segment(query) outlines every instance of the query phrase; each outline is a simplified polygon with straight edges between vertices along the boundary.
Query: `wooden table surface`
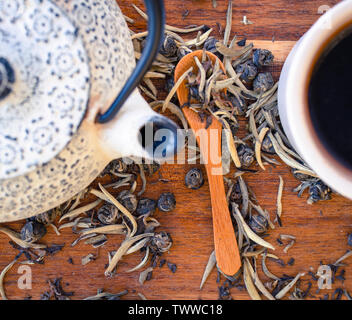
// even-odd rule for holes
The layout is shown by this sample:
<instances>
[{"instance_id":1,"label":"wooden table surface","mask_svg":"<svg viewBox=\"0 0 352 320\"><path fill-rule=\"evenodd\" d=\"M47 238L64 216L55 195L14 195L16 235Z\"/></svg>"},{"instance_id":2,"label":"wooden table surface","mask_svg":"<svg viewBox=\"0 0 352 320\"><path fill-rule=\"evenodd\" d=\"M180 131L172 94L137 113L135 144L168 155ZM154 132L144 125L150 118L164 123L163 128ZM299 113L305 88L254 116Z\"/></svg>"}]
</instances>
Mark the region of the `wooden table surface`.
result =
<instances>
[{"instance_id":1,"label":"wooden table surface","mask_svg":"<svg viewBox=\"0 0 352 320\"><path fill-rule=\"evenodd\" d=\"M74 292L73 299L80 299L95 294L97 289L102 288L111 292L117 292L128 289L127 299L138 299L137 293L142 293L149 299L218 299L217 272L213 271L201 291L199 287L203 271L213 247L210 194L207 181L200 190L191 191L184 186L184 178L191 165L162 165L161 174L169 183L149 183L145 195L156 199L162 191L174 191L177 203L176 209L170 213L156 212L156 218L162 223L160 229L171 233L174 243L169 253L164 255L167 261L177 264L177 270L174 274L165 266L153 272L153 278L142 285L138 282L139 272L124 273L140 261L141 255L137 253L124 258L118 268L116 276L111 279L105 278L104 273L108 252L116 249L122 240L121 236L108 236L109 240L106 245L98 250L82 242L74 247L69 246L76 237L71 230L65 229L59 237L50 229L42 241L48 244L65 244L64 249L56 255L47 257L44 265L32 265L32 290L22 290L18 288L17 281L20 275L16 264L5 277L5 289L9 299L22 299L30 295L33 299L39 299L41 294L48 289L47 280L62 277L65 290ZM292 256L295 260L294 265L283 267L269 260L268 267L273 273L279 276L286 274L294 276L299 272L308 272L312 267L315 273L321 261L326 264L332 263L348 250L347 237L352 231L352 202L336 195L330 201L311 205L306 204L306 194L300 199L292 190L300 183L292 177L288 167L283 164L274 168L268 166L266 172L260 171L255 174L246 174L244 178L255 193L260 204L270 212L272 219L276 211L276 197L279 181L278 174L284 178L282 226L271 231L267 239L276 247L275 253L286 263ZM251 40L267 40L255 44L275 46L276 60L273 71L277 79L284 59L290 48L319 17L318 8L323 5L333 5L340 1L330 0L263 0L259 1L245 0L234 0L232 35L244 36ZM165 2L167 14L167 23L180 27L192 24L206 24L214 28L214 35L220 37L217 31L217 21L224 27L227 7L227 1L217 1L217 9L213 8L210 0L179 0ZM322 290L319 294L315 294L317 284L313 283L312 293L317 299L327 293L331 294L337 288L352 290L352 268L347 265L344 283L336 280L331 290ZM4 268L14 257L16 253L8 243L9 239L0 233L0 269ZM131 2L143 7L142 1L118 1L123 12L136 20L134 30L145 30L145 24L130 6ZM285 254L276 241L280 234L291 234L297 237L295 245ZM233 288L230 293L234 299L250 299L246 291ZM82 267L80 259L90 253L98 254L98 259ZM244 26L241 21L244 15L255 24ZM23 222L4 224L18 230ZM152 176L149 181L154 182L158 177ZM263 283L269 279L261 275ZM68 262L69 257L73 259L73 265ZM310 276L305 276L306 283L310 280ZM188 15L183 17L187 9ZM242 127L246 124L242 121Z\"/></svg>"}]
</instances>

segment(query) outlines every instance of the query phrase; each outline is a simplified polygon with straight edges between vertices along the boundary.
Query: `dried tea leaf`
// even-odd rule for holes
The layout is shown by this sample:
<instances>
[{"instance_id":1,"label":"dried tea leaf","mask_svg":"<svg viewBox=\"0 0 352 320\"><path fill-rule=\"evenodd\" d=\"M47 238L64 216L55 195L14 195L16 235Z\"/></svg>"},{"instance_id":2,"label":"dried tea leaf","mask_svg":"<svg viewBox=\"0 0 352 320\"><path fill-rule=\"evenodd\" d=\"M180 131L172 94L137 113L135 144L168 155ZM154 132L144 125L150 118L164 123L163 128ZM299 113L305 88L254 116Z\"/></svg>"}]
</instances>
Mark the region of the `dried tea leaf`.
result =
<instances>
[{"instance_id":1,"label":"dried tea leaf","mask_svg":"<svg viewBox=\"0 0 352 320\"><path fill-rule=\"evenodd\" d=\"M247 16L243 16L242 21L241 22L245 25L249 25L253 24L253 22L249 20L248 20Z\"/></svg>"},{"instance_id":2,"label":"dried tea leaf","mask_svg":"<svg viewBox=\"0 0 352 320\"><path fill-rule=\"evenodd\" d=\"M199 60L197 56L194 56L194 59L197 65L199 71L200 77L198 89L199 94L203 101L205 100L204 94L204 90L206 82L206 72L202 64Z\"/></svg>"},{"instance_id":3,"label":"dried tea leaf","mask_svg":"<svg viewBox=\"0 0 352 320\"><path fill-rule=\"evenodd\" d=\"M137 293L138 295L141 299L142 300L149 300L141 293Z\"/></svg>"},{"instance_id":4,"label":"dried tea leaf","mask_svg":"<svg viewBox=\"0 0 352 320\"><path fill-rule=\"evenodd\" d=\"M343 256L336 260L334 264L332 265L336 265L335 266L339 264L344 260L352 255L352 251L350 250L348 250Z\"/></svg>"},{"instance_id":5,"label":"dried tea leaf","mask_svg":"<svg viewBox=\"0 0 352 320\"><path fill-rule=\"evenodd\" d=\"M229 89L229 86L233 84L239 77L239 75L237 75L237 76L233 78L229 78L224 80L220 80L216 81L214 85L214 89L217 91L224 89ZM239 96L236 91L234 91L230 93L232 93L238 98Z\"/></svg>"},{"instance_id":6,"label":"dried tea leaf","mask_svg":"<svg viewBox=\"0 0 352 320\"><path fill-rule=\"evenodd\" d=\"M106 292L101 292L101 290L98 290L98 294L97 295L88 297L83 300L111 300L111 299L115 300L122 296L127 294L128 292L129 291L125 290L119 293L115 294L110 293Z\"/></svg>"},{"instance_id":7,"label":"dried tea leaf","mask_svg":"<svg viewBox=\"0 0 352 320\"><path fill-rule=\"evenodd\" d=\"M284 185L284 181L282 177L280 175L279 177L280 181L278 189L277 200L277 215L280 219L281 218L282 210L282 194Z\"/></svg>"},{"instance_id":8,"label":"dried tea leaf","mask_svg":"<svg viewBox=\"0 0 352 320\"><path fill-rule=\"evenodd\" d=\"M149 77L147 77L151 74L146 74L146 77L143 78L143 82L147 85L148 88L152 93L154 97L157 97L158 92L155 86ZM164 75L163 75L164 77L166 76Z\"/></svg>"},{"instance_id":9,"label":"dried tea leaf","mask_svg":"<svg viewBox=\"0 0 352 320\"><path fill-rule=\"evenodd\" d=\"M131 177L132 176L129 176L124 179L112 183L107 185L104 185L105 188L109 188L111 187L115 189L125 186L129 186L130 185ZM112 174L114 174L113 171Z\"/></svg>"},{"instance_id":10,"label":"dried tea leaf","mask_svg":"<svg viewBox=\"0 0 352 320\"><path fill-rule=\"evenodd\" d=\"M87 192L87 189L84 189L71 199L70 200L66 202L66 205L63 210L66 211L73 200L74 202L71 207L70 210L74 210L80 203L82 199L83 199Z\"/></svg>"},{"instance_id":11,"label":"dried tea leaf","mask_svg":"<svg viewBox=\"0 0 352 320\"><path fill-rule=\"evenodd\" d=\"M82 240L83 240L94 237L98 234L93 233L89 234L83 235L78 238L71 243L71 247L74 247L79 242Z\"/></svg>"},{"instance_id":12,"label":"dried tea leaf","mask_svg":"<svg viewBox=\"0 0 352 320\"><path fill-rule=\"evenodd\" d=\"M125 15L123 15L125 20L127 20L125 21L131 24L134 24L135 22L133 19Z\"/></svg>"},{"instance_id":13,"label":"dried tea leaf","mask_svg":"<svg viewBox=\"0 0 352 320\"><path fill-rule=\"evenodd\" d=\"M245 236L247 242L249 243L249 239L247 235L244 230L242 223L241 225L241 220L238 218L237 213L236 215L233 209L232 212L233 216L236 221L238 228L237 234L237 238L238 246L239 250L242 250L243 246L243 240Z\"/></svg>"},{"instance_id":14,"label":"dried tea leaf","mask_svg":"<svg viewBox=\"0 0 352 320\"><path fill-rule=\"evenodd\" d=\"M255 257L256 258L264 252L267 249L263 247L263 248L260 249L256 251L252 251L248 252L246 251L242 253L242 257L247 257L247 258L251 257Z\"/></svg>"},{"instance_id":15,"label":"dried tea leaf","mask_svg":"<svg viewBox=\"0 0 352 320\"><path fill-rule=\"evenodd\" d=\"M262 269L265 275L270 278L274 280L280 280L280 278L270 272L266 265L266 261L267 253L265 252L262 256Z\"/></svg>"},{"instance_id":16,"label":"dried tea leaf","mask_svg":"<svg viewBox=\"0 0 352 320\"><path fill-rule=\"evenodd\" d=\"M296 238L295 236L287 234L280 234L280 239L283 240L295 240Z\"/></svg>"},{"instance_id":17,"label":"dried tea leaf","mask_svg":"<svg viewBox=\"0 0 352 320\"><path fill-rule=\"evenodd\" d=\"M249 195L248 191L247 186L242 176L239 176L238 179L241 192L242 200L242 209L241 207L243 217L246 217L248 213L249 207Z\"/></svg>"},{"instance_id":18,"label":"dried tea leaf","mask_svg":"<svg viewBox=\"0 0 352 320\"><path fill-rule=\"evenodd\" d=\"M240 47L239 49L231 48L229 48L223 44L219 42L217 44L216 42L216 47L217 51L221 53L224 56L233 59L237 59L248 52L248 51L252 50L253 46L253 44L252 43L244 47Z\"/></svg>"},{"instance_id":19,"label":"dried tea leaf","mask_svg":"<svg viewBox=\"0 0 352 320\"><path fill-rule=\"evenodd\" d=\"M211 272L216 265L216 261L215 250L213 250L209 257L209 259L203 274L200 286L200 288L201 290L205 282L209 276Z\"/></svg>"},{"instance_id":20,"label":"dried tea leaf","mask_svg":"<svg viewBox=\"0 0 352 320\"><path fill-rule=\"evenodd\" d=\"M144 238L154 236L154 233L147 233L143 234L131 237L125 240L121 245L112 258L105 272L106 277L107 276L111 276L113 271L118 263L122 257L135 242Z\"/></svg>"},{"instance_id":21,"label":"dried tea leaf","mask_svg":"<svg viewBox=\"0 0 352 320\"><path fill-rule=\"evenodd\" d=\"M139 278L139 282L142 286L143 285L147 278L149 273L153 271L153 269L154 268L150 267L148 268L142 272L140 274Z\"/></svg>"},{"instance_id":22,"label":"dried tea leaf","mask_svg":"<svg viewBox=\"0 0 352 320\"><path fill-rule=\"evenodd\" d=\"M89 192L92 194L96 196L102 200L111 203L111 202L107 196L105 196L105 194L98 190L94 189L93 189Z\"/></svg>"},{"instance_id":23,"label":"dried tea leaf","mask_svg":"<svg viewBox=\"0 0 352 320\"><path fill-rule=\"evenodd\" d=\"M243 279L248 293L253 300L262 300L257 290L256 289L249 271L248 262L247 264L245 260L244 262L243 267Z\"/></svg>"},{"instance_id":24,"label":"dried tea leaf","mask_svg":"<svg viewBox=\"0 0 352 320\"><path fill-rule=\"evenodd\" d=\"M10 229L4 227L0 227L0 232L2 232L7 235L10 239L20 246L20 247L25 248L42 249L47 247L46 245L42 244L33 243L27 242L21 239L21 236L16 232Z\"/></svg>"},{"instance_id":25,"label":"dried tea leaf","mask_svg":"<svg viewBox=\"0 0 352 320\"><path fill-rule=\"evenodd\" d=\"M291 240L289 244L282 250L286 253L287 253L290 248L294 245L295 241L296 240Z\"/></svg>"},{"instance_id":26,"label":"dried tea leaf","mask_svg":"<svg viewBox=\"0 0 352 320\"><path fill-rule=\"evenodd\" d=\"M254 115L254 109L252 109L249 113L249 128L255 139L255 141L260 141L258 132L257 131ZM258 101L260 100L259 98Z\"/></svg>"},{"instance_id":27,"label":"dried tea leaf","mask_svg":"<svg viewBox=\"0 0 352 320\"><path fill-rule=\"evenodd\" d=\"M304 273L298 273L296 277L280 291L276 294L275 298L277 299L281 299L282 298L287 294L300 278L300 277L304 276Z\"/></svg>"},{"instance_id":28,"label":"dried tea leaf","mask_svg":"<svg viewBox=\"0 0 352 320\"><path fill-rule=\"evenodd\" d=\"M235 206L235 212L240 221L247 236L253 241L262 246L270 249L275 250L275 248L269 243L261 238L251 230L244 220L237 206L236 208Z\"/></svg>"},{"instance_id":29,"label":"dried tea leaf","mask_svg":"<svg viewBox=\"0 0 352 320\"><path fill-rule=\"evenodd\" d=\"M253 202L249 200L249 202L252 208L256 210L259 214L266 218L267 221L271 229L275 229L275 227L273 223L271 222L269 213L265 210L263 210L260 206L253 203Z\"/></svg>"},{"instance_id":30,"label":"dried tea leaf","mask_svg":"<svg viewBox=\"0 0 352 320\"><path fill-rule=\"evenodd\" d=\"M249 262L248 258L245 258L244 263L246 264L251 277L254 282L255 285L258 289L264 296L270 300L275 300L275 299L271 294L265 287L261 281L260 280L258 275L256 271L254 271L254 270Z\"/></svg>"},{"instance_id":31,"label":"dried tea leaf","mask_svg":"<svg viewBox=\"0 0 352 320\"><path fill-rule=\"evenodd\" d=\"M224 35L223 45L227 46L229 39L231 31L232 23L232 13L233 9L232 0L229 0L228 5L228 7L226 17L226 25Z\"/></svg>"},{"instance_id":32,"label":"dried tea leaf","mask_svg":"<svg viewBox=\"0 0 352 320\"><path fill-rule=\"evenodd\" d=\"M99 205L102 201L99 199L95 201L82 207L72 210L67 213L60 218L59 223L63 220L69 218L71 221L74 217L75 218L80 215L80 214L88 211L93 209Z\"/></svg>"},{"instance_id":33,"label":"dried tea leaf","mask_svg":"<svg viewBox=\"0 0 352 320\"><path fill-rule=\"evenodd\" d=\"M211 96L211 92L217 78L221 73L222 75L222 70L220 70L220 60L218 59L216 59L212 74L208 80L206 81L205 90L205 105L208 105L210 101Z\"/></svg>"},{"instance_id":34,"label":"dried tea leaf","mask_svg":"<svg viewBox=\"0 0 352 320\"><path fill-rule=\"evenodd\" d=\"M88 264L90 262L95 260L96 258L97 257L93 254L91 253L81 259L81 264L84 265Z\"/></svg>"},{"instance_id":35,"label":"dried tea leaf","mask_svg":"<svg viewBox=\"0 0 352 320\"><path fill-rule=\"evenodd\" d=\"M349 292L345 289L344 288L344 293L347 299L348 300L352 300L352 297Z\"/></svg>"},{"instance_id":36,"label":"dried tea leaf","mask_svg":"<svg viewBox=\"0 0 352 320\"><path fill-rule=\"evenodd\" d=\"M140 170L140 175L142 182L142 186L141 190L136 194L139 196L141 196L145 191L146 187L146 183L147 183L144 170L143 165L138 163L139 164L137 164Z\"/></svg>"},{"instance_id":37,"label":"dried tea leaf","mask_svg":"<svg viewBox=\"0 0 352 320\"><path fill-rule=\"evenodd\" d=\"M130 188L129 193L131 193L131 194L135 192L137 186L137 182L135 181L134 181L131 186L131 190Z\"/></svg>"},{"instance_id":38,"label":"dried tea leaf","mask_svg":"<svg viewBox=\"0 0 352 320\"><path fill-rule=\"evenodd\" d=\"M60 225L58 229L58 230L62 230L63 229L72 227L81 228L90 228L91 226L91 224L90 223L78 222L78 223L74 221L64 224ZM81 218L80 216L79 219Z\"/></svg>"},{"instance_id":39,"label":"dried tea leaf","mask_svg":"<svg viewBox=\"0 0 352 320\"><path fill-rule=\"evenodd\" d=\"M3 269L0 275L0 294L2 298L2 300L8 300L5 293L4 286L3 282L6 274L12 267L16 262L16 260L13 261Z\"/></svg>"},{"instance_id":40,"label":"dried tea leaf","mask_svg":"<svg viewBox=\"0 0 352 320\"><path fill-rule=\"evenodd\" d=\"M204 27L204 25L196 26L198 27L186 28L180 28L168 25L165 26L166 30L167 30L178 33L192 33L203 29Z\"/></svg>"},{"instance_id":41,"label":"dried tea leaf","mask_svg":"<svg viewBox=\"0 0 352 320\"><path fill-rule=\"evenodd\" d=\"M302 165L285 153L279 145L275 138L274 137L271 132L267 133L271 140L276 153L281 159L283 161L289 166L305 172L308 175L315 177L317 177L317 175L312 171L303 165Z\"/></svg>"},{"instance_id":42,"label":"dried tea leaf","mask_svg":"<svg viewBox=\"0 0 352 320\"><path fill-rule=\"evenodd\" d=\"M120 224L116 225L108 225L100 227L93 228L82 230L81 233L83 235L92 234L90 233L101 234L125 234L126 229L124 225Z\"/></svg>"},{"instance_id":43,"label":"dried tea leaf","mask_svg":"<svg viewBox=\"0 0 352 320\"><path fill-rule=\"evenodd\" d=\"M277 141L282 149L286 152L293 156L294 157L298 160L302 162L304 162L302 158L296 153L290 149L285 146L279 133L277 131L274 135L277 140Z\"/></svg>"},{"instance_id":44,"label":"dried tea leaf","mask_svg":"<svg viewBox=\"0 0 352 320\"><path fill-rule=\"evenodd\" d=\"M153 100L156 101L157 99L157 97L145 87L141 85L137 86L143 91L143 93Z\"/></svg>"},{"instance_id":45,"label":"dried tea leaf","mask_svg":"<svg viewBox=\"0 0 352 320\"><path fill-rule=\"evenodd\" d=\"M257 93L246 88L235 71L231 63L231 62L230 58L226 57L224 59L224 65L227 72L230 76L232 78L236 79L235 82L236 84L240 89L239 93L240 92L242 91L250 96L255 97L257 97ZM229 91L233 93L237 91L238 89L234 86L229 85L227 88Z\"/></svg>"},{"instance_id":46,"label":"dried tea leaf","mask_svg":"<svg viewBox=\"0 0 352 320\"><path fill-rule=\"evenodd\" d=\"M165 74L153 71L149 71L145 74L144 79L144 81L147 85L154 95L155 97L157 94L157 90L153 83L151 81L150 83L150 78L160 78L164 79L166 76Z\"/></svg>"},{"instance_id":47,"label":"dried tea leaf","mask_svg":"<svg viewBox=\"0 0 352 320\"><path fill-rule=\"evenodd\" d=\"M229 125L226 121L227 120L222 119L223 126L224 124L225 126L227 128L222 131L225 133L226 138L227 146L230 152L231 156L232 159L236 167L239 168L241 167L241 163L238 155L237 150L232 134L232 132Z\"/></svg>"},{"instance_id":48,"label":"dried tea leaf","mask_svg":"<svg viewBox=\"0 0 352 320\"><path fill-rule=\"evenodd\" d=\"M192 46L199 46L203 44L206 41L213 30L211 27L210 29L199 37L199 38L197 37L194 39L184 42L182 45L189 47ZM179 46L182 43L178 43Z\"/></svg>"},{"instance_id":49,"label":"dried tea leaf","mask_svg":"<svg viewBox=\"0 0 352 320\"><path fill-rule=\"evenodd\" d=\"M137 230L137 223L135 219L131 213L118 201L99 183L99 186L102 191L112 204L113 204L128 218L131 223L133 227L130 237L133 237Z\"/></svg>"},{"instance_id":50,"label":"dried tea leaf","mask_svg":"<svg viewBox=\"0 0 352 320\"><path fill-rule=\"evenodd\" d=\"M263 140L265 136L269 130L269 128L265 127L267 128L262 128L258 136L259 140L256 140L255 147L255 153L257 161L260 167L264 170L265 170L265 166L263 164L261 157L261 148Z\"/></svg>"},{"instance_id":51,"label":"dried tea leaf","mask_svg":"<svg viewBox=\"0 0 352 320\"><path fill-rule=\"evenodd\" d=\"M54 232L59 236L62 234L60 233L58 228L52 223L51 223L49 224L48 225L53 228Z\"/></svg>"},{"instance_id":52,"label":"dried tea leaf","mask_svg":"<svg viewBox=\"0 0 352 320\"><path fill-rule=\"evenodd\" d=\"M97 235L93 237L92 237L85 241L85 244L91 245L95 248L99 247L106 243L107 239L105 235L103 234L99 234L101 235Z\"/></svg>"},{"instance_id":53,"label":"dried tea leaf","mask_svg":"<svg viewBox=\"0 0 352 320\"><path fill-rule=\"evenodd\" d=\"M180 77L171 90L165 100L162 108L162 112L166 112L165 111L169 103L179 87L189 74L193 71L193 67L190 68L184 72L184 74L180 76Z\"/></svg>"},{"instance_id":54,"label":"dried tea leaf","mask_svg":"<svg viewBox=\"0 0 352 320\"><path fill-rule=\"evenodd\" d=\"M199 27L187 28L180 28L168 25L165 25L165 29L171 31L179 33L190 33L203 29L204 25L198 26ZM141 16L143 18L147 21L148 21L148 15L141 10L140 8L133 4L132 5L133 7Z\"/></svg>"},{"instance_id":55,"label":"dried tea leaf","mask_svg":"<svg viewBox=\"0 0 352 320\"><path fill-rule=\"evenodd\" d=\"M281 259L275 255L270 253L265 254L268 256L266 257L276 260L281 261Z\"/></svg>"},{"instance_id":56,"label":"dried tea leaf","mask_svg":"<svg viewBox=\"0 0 352 320\"><path fill-rule=\"evenodd\" d=\"M140 263L136 266L133 268L126 271L128 273L138 270L146 265L147 262L149 257L150 248L148 247L147 247L145 256L144 257Z\"/></svg>"},{"instance_id":57,"label":"dried tea leaf","mask_svg":"<svg viewBox=\"0 0 352 320\"><path fill-rule=\"evenodd\" d=\"M137 243L135 244L131 247L130 247L126 253L126 255L133 253L139 250L145 246L150 240L148 237L147 239L143 239Z\"/></svg>"}]
</instances>

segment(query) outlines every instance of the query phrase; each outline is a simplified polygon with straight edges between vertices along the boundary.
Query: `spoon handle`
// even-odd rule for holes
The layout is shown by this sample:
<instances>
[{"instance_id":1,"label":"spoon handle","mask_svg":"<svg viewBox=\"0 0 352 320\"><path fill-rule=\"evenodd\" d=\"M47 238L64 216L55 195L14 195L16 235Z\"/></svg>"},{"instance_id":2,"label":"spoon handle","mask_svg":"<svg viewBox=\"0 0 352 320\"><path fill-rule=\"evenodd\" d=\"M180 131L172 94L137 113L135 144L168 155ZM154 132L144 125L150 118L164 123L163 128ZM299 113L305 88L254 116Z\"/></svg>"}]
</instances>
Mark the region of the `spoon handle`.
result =
<instances>
[{"instance_id":1,"label":"spoon handle","mask_svg":"<svg viewBox=\"0 0 352 320\"><path fill-rule=\"evenodd\" d=\"M222 124L213 116L211 125L205 130L204 125L197 114L188 108L184 108L183 111L191 127L195 134L206 168L209 184L212 207L214 243L217 264L221 271L227 275L233 276L238 271L241 266L241 260L237 244L237 242L226 199L222 172L221 151L221 144Z\"/></svg>"},{"instance_id":2,"label":"spoon handle","mask_svg":"<svg viewBox=\"0 0 352 320\"><path fill-rule=\"evenodd\" d=\"M211 197L213 222L214 244L217 264L221 271L228 275L232 276L237 273L237 272L241 266L241 261L237 244L236 238L229 211L226 199L224 185L222 176L211 175L207 169Z\"/></svg>"}]
</instances>

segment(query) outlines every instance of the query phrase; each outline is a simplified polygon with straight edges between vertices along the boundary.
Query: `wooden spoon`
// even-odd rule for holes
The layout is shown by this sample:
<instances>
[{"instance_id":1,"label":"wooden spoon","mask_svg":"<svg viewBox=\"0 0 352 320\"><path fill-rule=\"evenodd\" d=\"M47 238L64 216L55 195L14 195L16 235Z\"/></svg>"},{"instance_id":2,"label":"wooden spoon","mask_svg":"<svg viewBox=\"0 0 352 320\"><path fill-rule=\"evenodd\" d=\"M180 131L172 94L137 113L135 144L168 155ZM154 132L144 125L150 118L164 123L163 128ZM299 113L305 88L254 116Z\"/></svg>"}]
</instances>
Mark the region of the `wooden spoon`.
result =
<instances>
[{"instance_id":1,"label":"wooden spoon","mask_svg":"<svg viewBox=\"0 0 352 320\"><path fill-rule=\"evenodd\" d=\"M202 122L198 114L187 107L183 107L183 111L194 133L206 130L205 138L201 138L202 135L195 134L205 165L209 183L212 207L213 225L214 241L217 265L224 274L232 276L237 273L241 266L241 261L236 239L226 199L222 172L221 153L221 144L222 124L214 117L212 117L212 124L205 130L206 123ZM193 67L193 72L197 74L198 68L194 58L196 55L201 62L203 50L197 50L183 57L178 64L175 70L175 82L191 67ZM177 95L181 106L188 102L188 95L189 91L186 85L187 80L185 79L178 88ZM217 58L214 54L207 52L208 56L214 65ZM227 74L223 65L219 60L221 69ZM215 164L212 158L217 158Z\"/></svg>"}]
</instances>

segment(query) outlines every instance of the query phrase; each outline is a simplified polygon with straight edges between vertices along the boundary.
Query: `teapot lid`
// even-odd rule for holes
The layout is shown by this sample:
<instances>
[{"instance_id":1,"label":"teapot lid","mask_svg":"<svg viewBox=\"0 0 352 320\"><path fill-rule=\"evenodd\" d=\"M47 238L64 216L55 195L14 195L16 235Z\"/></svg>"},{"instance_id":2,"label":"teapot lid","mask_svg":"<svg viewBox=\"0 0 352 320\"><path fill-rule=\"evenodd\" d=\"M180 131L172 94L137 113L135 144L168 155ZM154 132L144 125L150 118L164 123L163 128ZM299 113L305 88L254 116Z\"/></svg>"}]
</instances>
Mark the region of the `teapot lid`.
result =
<instances>
[{"instance_id":1,"label":"teapot lid","mask_svg":"<svg viewBox=\"0 0 352 320\"><path fill-rule=\"evenodd\" d=\"M65 147L79 127L87 108L90 90L90 75L88 57L83 42L78 34L77 29L63 11L50 1L36 0L0 0L0 179L6 179L25 174L40 165L47 163Z\"/></svg>"}]
</instances>

